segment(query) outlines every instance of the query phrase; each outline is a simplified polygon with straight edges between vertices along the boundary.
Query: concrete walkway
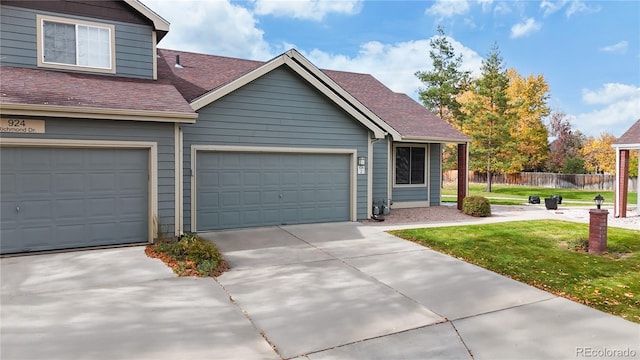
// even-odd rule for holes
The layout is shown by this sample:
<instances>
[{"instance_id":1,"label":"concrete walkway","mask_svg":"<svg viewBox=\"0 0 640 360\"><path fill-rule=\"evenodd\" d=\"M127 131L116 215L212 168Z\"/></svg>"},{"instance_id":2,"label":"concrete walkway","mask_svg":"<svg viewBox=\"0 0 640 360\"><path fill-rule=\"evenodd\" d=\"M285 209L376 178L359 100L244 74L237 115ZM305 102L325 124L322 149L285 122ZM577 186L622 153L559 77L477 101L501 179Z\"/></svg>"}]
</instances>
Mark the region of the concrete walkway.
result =
<instances>
[{"instance_id":1,"label":"concrete walkway","mask_svg":"<svg viewBox=\"0 0 640 360\"><path fill-rule=\"evenodd\" d=\"M146 258L143 247L120 248L4 258L0 259L1 290L0 305L0 359L292 359L515 359L640 358L640 325L590 308L553 295L385 233L385 227L348 223L333 223L213 232L200 235L216 242L233 268L218 278L178 278L159 260Z\"/></svg>"}]
</instances>

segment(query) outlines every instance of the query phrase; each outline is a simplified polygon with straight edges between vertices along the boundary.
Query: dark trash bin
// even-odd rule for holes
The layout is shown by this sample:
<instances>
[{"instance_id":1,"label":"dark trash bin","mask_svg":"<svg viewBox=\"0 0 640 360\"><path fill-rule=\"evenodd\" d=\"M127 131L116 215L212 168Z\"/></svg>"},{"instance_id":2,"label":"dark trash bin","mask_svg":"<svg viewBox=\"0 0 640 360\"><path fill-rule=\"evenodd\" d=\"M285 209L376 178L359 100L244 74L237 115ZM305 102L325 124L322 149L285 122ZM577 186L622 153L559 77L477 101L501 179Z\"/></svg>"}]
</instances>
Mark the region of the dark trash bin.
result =
<instances>
[{"instance_id":1,"label":"dark trash bin","mask_svg":"<svg viewBox=\"0 0 640 360\"><path fill-rule=\"evenodd\" d=\"M547 210L557 210L557 199L553 197L549 197L551 198L545 198L545 206Z\"/></svg>"},{"instance_id":2,"label":"dark trash bin","mask_svg":"<svg viewBox=\"0 0 640 360\"><path fill-rule=\"evenodd\" d=\"M555 198L558 205L562 204L562 199L564 198L560 195L552 195L552 198Z\"/></svg>"},{"instance_id":3,"label":"dark trash bin","mask_svg":"<svg viewBox=\"0 0 640 360\"><path fill-rule=\"evenodd\" d=\"M538 196L529 196L528 202L530 203L528 204L540 204L541 202L540 197Z\"/></svg>"}]
</instances>

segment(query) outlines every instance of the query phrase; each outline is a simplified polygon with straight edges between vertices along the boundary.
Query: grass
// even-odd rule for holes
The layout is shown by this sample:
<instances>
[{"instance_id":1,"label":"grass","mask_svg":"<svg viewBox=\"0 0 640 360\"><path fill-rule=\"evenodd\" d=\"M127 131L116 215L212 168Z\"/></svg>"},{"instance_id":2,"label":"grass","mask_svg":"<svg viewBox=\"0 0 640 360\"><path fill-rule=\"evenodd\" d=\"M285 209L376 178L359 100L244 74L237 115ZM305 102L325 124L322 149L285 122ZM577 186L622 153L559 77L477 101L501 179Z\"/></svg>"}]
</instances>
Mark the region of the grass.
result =
<instances>
[{"instance_id":1,"label":"grass","mask_svg":"<svg viewBox=\"0 0 640 360\"><path fill-rule=\"evenodd\" d=\"M485 191L487 185L483 184L469 184L469 196L481 196L486 197L490 200L491 204L502 205L519 205L528 202L529 195L536 195L540 196L542 205L544 205L544 198L553 195L561 195L563 198L562 206L589 206L594 204L593 198L600 193L605 199L605 205L613 205L614 195L614 191L583 190L529 187L517 185L507 185L499 184L493 185L491 194ZM455 202L457 195L457 188L455 184L446 184L442 189L442 197L443 201ZM637 204L637 193L633 192L629 192L628 197L628 204Z\"/></svg>"},{"instance_id":2,"label":"grass","mask_svg":"<svg viewBox=\"0 0 640 360\"><path fill-rule=\"evenodd\" d=\"M584 247L588 240L588 225L554 220L540 220L478 225L392 231L394 235L422 244L433 249L456 257L514 279L632 321L640 323L640 231L615 228L608 228L608 253L601 256L584 253Z\"/></svg>"}]
</instances>

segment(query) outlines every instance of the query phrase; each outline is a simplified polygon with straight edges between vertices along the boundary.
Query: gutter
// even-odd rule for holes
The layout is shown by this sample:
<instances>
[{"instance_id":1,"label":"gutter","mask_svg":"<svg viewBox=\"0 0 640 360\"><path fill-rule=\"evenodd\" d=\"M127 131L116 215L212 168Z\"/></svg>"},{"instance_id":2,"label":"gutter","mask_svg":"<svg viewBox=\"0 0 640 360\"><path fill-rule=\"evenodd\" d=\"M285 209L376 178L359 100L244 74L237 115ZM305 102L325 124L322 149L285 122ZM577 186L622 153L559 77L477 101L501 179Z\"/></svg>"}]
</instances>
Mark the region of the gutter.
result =
<instances>
[{"instance_id":1,"label":"gutter","mask_svg":"<svg viewBox=\"0 0 640 360\"><path fill-rule=\"evenodd\" d=\"M3 116L8 115L12 115L52 117L118 120L140 121L161 122L195 123L198 114L194 112L161 111L108 108L84 107L34 104L2 103L0 107Z\"/></svg>"}]
</instances>

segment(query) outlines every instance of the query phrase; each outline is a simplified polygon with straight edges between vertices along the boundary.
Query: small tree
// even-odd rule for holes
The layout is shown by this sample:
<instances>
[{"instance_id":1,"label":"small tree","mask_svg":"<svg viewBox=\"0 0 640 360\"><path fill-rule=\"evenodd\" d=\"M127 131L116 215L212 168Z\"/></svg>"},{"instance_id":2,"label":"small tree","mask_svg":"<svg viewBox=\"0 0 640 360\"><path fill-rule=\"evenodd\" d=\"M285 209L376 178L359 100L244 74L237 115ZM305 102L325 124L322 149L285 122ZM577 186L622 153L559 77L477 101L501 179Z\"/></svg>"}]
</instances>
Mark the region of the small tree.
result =
<instances>
[{"instance_id":1,"label":"small tree","mask_svg":"<svg viewBox=\"0 0 640 360\"><path fill-rule=\"evenodd\" d=\"M550 150L550 156L546 166L548 172L564 172L568 170L565 166L567 159L580 157L580 150L583 146L584 136L581 132L572 130L571 124L564 113L558 112L552 113L549 125L549 133L554 139L549 146Z\"/></svg>"},{"instance_id":2,"label":"small tree","mask_svg":"<svg viewBox=\"0 0 640 360\"><path fill-rule=\"evenodd\" d=\"M602 172L615 173L615 151L612 145L616 139L616 137L604 131L597 139L591 136L586 139L580 151L580 155L583 156L585 164L585 169L589 172L598 173Z\"/></svg>"}]
</instances>

